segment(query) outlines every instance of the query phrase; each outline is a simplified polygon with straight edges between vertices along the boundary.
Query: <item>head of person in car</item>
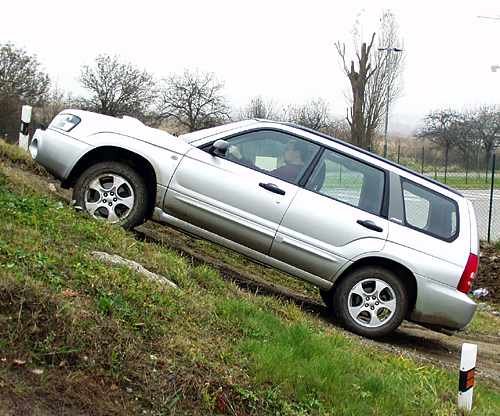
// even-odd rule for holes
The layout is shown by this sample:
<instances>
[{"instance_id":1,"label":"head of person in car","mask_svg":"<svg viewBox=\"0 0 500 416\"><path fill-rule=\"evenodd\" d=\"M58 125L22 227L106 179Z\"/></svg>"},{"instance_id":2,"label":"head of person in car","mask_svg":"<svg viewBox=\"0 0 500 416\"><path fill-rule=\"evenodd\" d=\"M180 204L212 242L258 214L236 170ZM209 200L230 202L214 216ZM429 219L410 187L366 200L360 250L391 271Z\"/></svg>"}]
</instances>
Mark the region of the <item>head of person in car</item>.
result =
<instances>
[{"instance_id":1,"label":"head of person in car","mask_svg":"<svg viewBox=\"0 0 500 416\"><path fill-rule=\"evenodd\" d=\"M299 142L293 141L289 141L286 146L284 156L285 165L304 165L304 149L302 149Z\"/></svg>"},{"instance_id":2,"label":"head of person in car","mask_svg":"<svg viewBox=\"0 0 500 416\"><path fill-rule=\"evenodd\" d=\"M297 141L291 140L286 145L284 153L284 158L285 164L271 172L272 175L284 180L293 182L297 180L304 167L305 161L307 157L306 153L306 149L303 144Z\"/></svg>"}]
</instances>

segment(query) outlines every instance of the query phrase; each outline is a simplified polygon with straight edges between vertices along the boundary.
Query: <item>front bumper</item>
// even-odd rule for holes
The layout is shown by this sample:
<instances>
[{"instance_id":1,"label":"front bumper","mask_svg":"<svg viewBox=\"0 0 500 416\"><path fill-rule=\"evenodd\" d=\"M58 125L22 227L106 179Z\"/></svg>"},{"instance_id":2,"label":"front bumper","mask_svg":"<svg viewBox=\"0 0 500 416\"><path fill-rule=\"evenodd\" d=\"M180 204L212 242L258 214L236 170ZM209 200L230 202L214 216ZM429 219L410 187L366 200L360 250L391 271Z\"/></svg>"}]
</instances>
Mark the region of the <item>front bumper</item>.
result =
<instances>
[{"instance_id":1,"label":"front bumper","mask_svg":"<svg viewBox=\"0 0 500 416\"><path fill-rule=\"evenodd\" d=\"M30 144L29 149L32 158L43 166L51 173L59 179L63 180L67 178L77 161L93 147L68 135L58 131L50 129L44 130L37 129Z\"/></svg>"},{"instance_id":2,"label":"front bumper","mask_svg":"<svg viewBox=\"0 0 500 416\"><path fill-rule=\"evenodd\" d=\"M417 297L415 307L410 317L412 321L455 330L464 328L472 319L478 305L465 294L453 288L417 275Z\"/></svg>"}]
</instances>

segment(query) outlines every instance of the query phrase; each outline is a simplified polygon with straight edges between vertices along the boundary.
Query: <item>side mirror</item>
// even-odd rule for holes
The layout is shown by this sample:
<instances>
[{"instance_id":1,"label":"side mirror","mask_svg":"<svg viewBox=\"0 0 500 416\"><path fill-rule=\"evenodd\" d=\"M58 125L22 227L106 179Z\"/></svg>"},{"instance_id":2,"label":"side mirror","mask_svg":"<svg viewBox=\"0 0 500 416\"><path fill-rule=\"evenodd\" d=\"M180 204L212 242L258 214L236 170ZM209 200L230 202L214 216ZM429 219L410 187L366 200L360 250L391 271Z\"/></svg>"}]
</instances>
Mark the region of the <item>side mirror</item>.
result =
<instances>
[{"instance_id":1,"label":"side mirror","mask_svg":"<svg viewBox=\"0 0 500 416\"><path fill-rule=\"evenodd\" d=\"M230 144L227 141L220 139L216 141L212 144L210 151L211 155L224 156L229 148Z\"/></svg>"},{"instance_id":2,"label":"side mirror","mask_svg":"<svg viewBox=\"0 0 500 416\"><path fill-rule=\"evenodd\" d=\"M40 123L38 126L38 130L39 129L43 131L47 129L47 126L44 124Z\"/></svg>"}]
</instances>

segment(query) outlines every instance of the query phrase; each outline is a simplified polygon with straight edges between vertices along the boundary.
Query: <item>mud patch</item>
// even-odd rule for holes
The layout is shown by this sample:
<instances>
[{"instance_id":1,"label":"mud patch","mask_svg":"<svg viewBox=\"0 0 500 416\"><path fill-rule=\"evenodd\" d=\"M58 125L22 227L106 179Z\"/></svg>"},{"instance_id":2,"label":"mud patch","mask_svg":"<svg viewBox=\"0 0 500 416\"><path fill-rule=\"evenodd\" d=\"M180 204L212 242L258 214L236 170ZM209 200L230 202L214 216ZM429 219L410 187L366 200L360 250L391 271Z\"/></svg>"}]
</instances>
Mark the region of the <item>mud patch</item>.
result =
<instances>
[{"instance_id":1,"label":"mud patch","mask_svg":"<svg viewBox=\"0 0 500 416\"><path fill-rule=\"evenodd\" d=\"M500 250L494 246L485 244L481 244L480 262L478 275L473 284L473 289L482 288L486 288L489 294L480 300L486 300L500 305Z\"/></svg>"}]
</instances>

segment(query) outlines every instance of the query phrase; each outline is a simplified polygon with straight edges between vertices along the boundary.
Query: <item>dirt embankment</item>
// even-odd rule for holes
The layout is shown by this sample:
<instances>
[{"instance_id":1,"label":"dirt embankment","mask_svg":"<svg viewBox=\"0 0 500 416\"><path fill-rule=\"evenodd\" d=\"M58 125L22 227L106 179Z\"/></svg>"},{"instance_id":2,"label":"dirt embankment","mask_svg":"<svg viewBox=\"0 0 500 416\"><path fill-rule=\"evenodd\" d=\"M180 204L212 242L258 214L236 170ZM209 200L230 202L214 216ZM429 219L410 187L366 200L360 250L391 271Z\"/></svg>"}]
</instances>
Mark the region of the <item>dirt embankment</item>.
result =
<instances>
[{"instance_id":1,"label":"dirt embankment","mask_svg":"<svg viewBox=\"0 0 500 416\"><path fill-rule=\"evenodd\" d=\"M405 321L400 329L386 339L375 341L348 334L360 341L394 353L400 356L407 356L423 362L427 362L456 371L460 358L460 348L463 342L473 342L478 344L479 348L477 371L480 378L486 378L495 385L500 387L500 334L458 333L451 336L436 332ZM258 293L278 296L295 303L308 312L325 321L325 324L333 324L325 307L317 299L262 278L259 273L244 272L235 267L220 260L217 255L207 253L192 244L195 240L168 227L151 224L153 227L143 226L136 229L137 237L159 243L178 251L195 262L208 263L218 270L224 278L235 282L245 289ZM481 299L500 304L500 251L492 246L481 246L480 271L473 288L487 288L490 295ZM70 201L70 192L60 189L56 181L16 166L4 167L4 172L9 176L19 176L32 187L44 192L50 191L63 200Z\"/></svg>"},{"instance_id":2,"label":"dirt embankment","mask_svg":"<svg viewBox=\"0 0 500 416\"><path fill-rule=\"evenodd\" d=\"M488 290L488 294L480 300L486 300L500 305L500 250L493 245L481 244L481 249L479 269L478 275L474 282L473 289L484 288Z\"/></svg>"}]
</instances>

